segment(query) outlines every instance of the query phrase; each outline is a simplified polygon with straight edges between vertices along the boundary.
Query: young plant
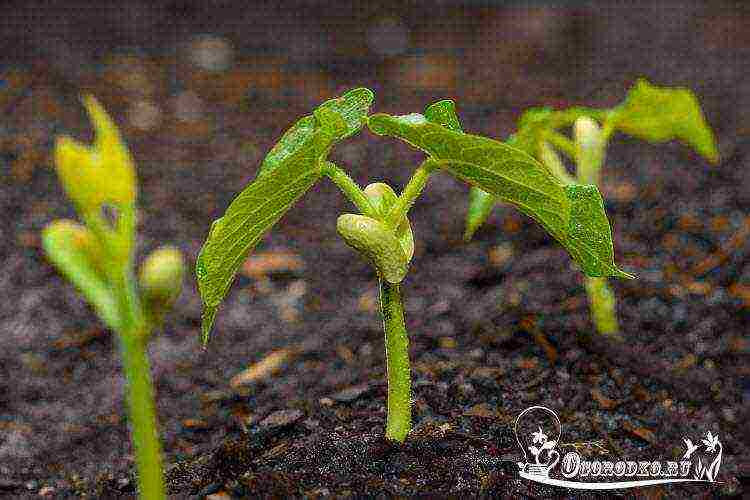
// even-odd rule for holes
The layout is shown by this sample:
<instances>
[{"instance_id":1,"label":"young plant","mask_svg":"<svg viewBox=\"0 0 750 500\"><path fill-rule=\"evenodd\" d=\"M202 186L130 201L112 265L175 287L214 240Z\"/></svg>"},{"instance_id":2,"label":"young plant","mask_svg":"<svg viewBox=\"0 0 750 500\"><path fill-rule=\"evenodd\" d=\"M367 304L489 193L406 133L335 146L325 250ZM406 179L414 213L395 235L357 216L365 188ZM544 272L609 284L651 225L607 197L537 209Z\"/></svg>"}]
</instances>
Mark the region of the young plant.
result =
<instances>
[{"instance_id":1,"label":"young plant","mask_svg":"<svg viewBox=\"0 0 750 500\"><path fill-rule=\"evenodd\" d=\"M159 326L163 317L180 294L184 271L182 254L174 247L161 247L149 255L141 266L138 281L134 276L133 267L135 239L137 186L133 160L114 123L97 101L89 95L83 101L96 131L95 143L89 147L66 136L56 140L54 159L59 179L66 194L73 202L83 224L70 220L56 220L43 229L43 247L49 259L69 281L73 283L92 306L106 326L118 334L123 366L127 380L127 398L132 440L136 456L141 498L156 499L165 498L162 471L161 447L158 437L153 390L147 348L152 331Z\"/></svg>"},{"instance_id":2,"label":"young plant","mask_svg":"<svg viewBox=\"0 0 750 500\"><path fill-rule=\"evenodd\" d=\"M697 99L691 91L683 88L659 88L641 78L628 93L624 102L612 109L599 109L575 107L564 110L554 110L546 107L529 109L520 119L517 132L510 137L508 142L538 159L567 186L575 183L600 185L600 169L604 162L608 142L614 133L619 131L655 144L676 139L688 144L711 163L718 163L718 154L713 134L702 113ZM605 277L586 276L585 283L593 322L598 332L613 339L622 340L616 314L616 299ZM493 195L479 188L471 188L466 223L465 239L469 240L489 215L497 200ZM569 174L558 153L559 151L575 163L575 176ZM562 134L559 130L573 126L572 139Z\"/></svg>"},{"instance_id":3,"label":"young plant","mask_svg":"<svg viewBox=\"0 0 750 500\"><path fill-rule=\"evenodd\" d=\"M388 388L386 438L403 443L411 427L411 374L400 284L407 274L414 250L414 241L407 215L433 173L440 170L514 205L537 221L561 243L588 276L630 277L614 265L611 232L599 191L595 185L565 184L534 158L519 149L491 139L462 133L452 101L441 101L428 107L424 114L397 116L383 114L367 115L373 99L372 91L360 88L324 103L289 129L261 164L257 177L231 203L223 216L213 223L197 260L196 274L204 306L202 333L206 343L218 307L226 295L238 269L258 242L297 200L324 176L332 181L361 213L343 214L338 218L337 229L344 241L370 262L377 274L380 286L380 309L384 325ZM428 158L417 168L400 195L385 183L373 183L362 189L340 168L327 160L328 153L336 143L358 132L365 123L377 135L396 137L425 152Z\"/></svg>"}]
</instances>

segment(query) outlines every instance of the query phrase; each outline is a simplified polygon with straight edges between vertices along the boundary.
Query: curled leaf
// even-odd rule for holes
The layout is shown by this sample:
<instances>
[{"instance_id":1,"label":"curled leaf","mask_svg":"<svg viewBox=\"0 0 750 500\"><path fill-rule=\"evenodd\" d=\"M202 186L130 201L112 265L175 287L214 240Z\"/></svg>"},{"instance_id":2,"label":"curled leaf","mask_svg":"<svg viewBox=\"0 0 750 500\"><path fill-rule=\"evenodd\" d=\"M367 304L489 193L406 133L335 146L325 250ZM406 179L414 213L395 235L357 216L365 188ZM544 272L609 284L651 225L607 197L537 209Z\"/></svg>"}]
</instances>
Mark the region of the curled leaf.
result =
<instances>
[{"instance_id":1,"label":"curled leaf","mask_svg":"<svg viewBox=\"0 0 750 500\"><path fill-rule=\"evenodd\" d=\"M86 96L83 101L94 126L96 137L93 146L87 146L65 136L58 138L55 145L55 163L61 183L67 195L83 214L98 211L103 204L109 203L122 207L128 207L134 204L137 191L134 165L131 157L114 123L99 102L91 96Z\"/></svg>"},{"instance_id":2,"label":"curled leaf","mask_svg":"<svg viewBox=\"0 0 750 500\"><path fill-rule=\"evenodd\" d=\"M654 86L644 79L639 79L628 93L624 103L613 110L614 127L618 130L653 143L663 142L677 139L688 144L701 155L713 163L718 163L719 157L714 136L702 112L697 98L693 92L685 88L669 88Z\"/></svg>"},{"instance_id":3,"label":"curled leaf","mask_svg":"<svg viewBox=\"0 0 750 500\"><path fill-rule=\"evenodd\" d=\"M103 251L96 237L84 226L72 220L57 220L45 227L42 233L42 244L47 257L55 266L82 294L92 306L98 315L110 329L117 330L120 323L119 315L116 301L106 279L104 271Z\"/></svg>"},{"instance_id":4,"label":"curled leaf","mask_svg":"<svg viewBox=\"0 0 750 500\"><path fill-rule=\"evenodd\" d=\"M397 284L403 280L408 270L408 260L400 242L389 228L381 222L363 215L355 214L342 214L337 221L337 230L347 244L356 250L362 255L373 265L380 276L389 283Z\"/></svg>"}]
</instances>

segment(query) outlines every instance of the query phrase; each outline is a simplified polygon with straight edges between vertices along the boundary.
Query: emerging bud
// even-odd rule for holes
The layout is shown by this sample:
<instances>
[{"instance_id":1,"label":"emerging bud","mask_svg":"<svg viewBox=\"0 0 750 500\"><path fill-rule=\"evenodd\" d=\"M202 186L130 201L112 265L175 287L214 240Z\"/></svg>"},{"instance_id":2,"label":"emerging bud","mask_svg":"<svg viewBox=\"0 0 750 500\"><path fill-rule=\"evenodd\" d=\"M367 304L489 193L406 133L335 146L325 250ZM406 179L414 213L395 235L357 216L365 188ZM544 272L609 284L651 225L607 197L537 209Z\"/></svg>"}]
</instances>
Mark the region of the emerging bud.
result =
<instances>
[{"instance_id":1,"label":"emerging bud","mask_svg":"<svg viewBox=\"0 0 750 500\"><path fill-rule=\"evenodd\" d=\"M365 187L364 191L374 208L380 213L382 217L385 217L397 200L397 196L391 187L384 183L371 183ZM396 231L396 236L399 241L406 256L409 263L412 258L414 251L414 242L413 233L408 218L404 218L404 220Z\"/></svg>"},{"instance_id":2,"label":"emerging bud","mask_svg":"<svg viewBox=\"0 0 750 500\"><path fill-rule=\"evenodd\" d=\"M575 122L573 128L576 149L579 181L585 184L599 184L599 171L604 160L604 154L605 144L602 131L598 124L592 119L587 117L580 117Z\"/></svg>"},{"instance_id":3,"label":"emerging bud","mask_svg":"<svg viewBox=\"0 0 750 500\"><path fill-rule=\"evenodd\" d=\"M150 313L160 316L169 310L181 293L184 273L184 261L181 253L177 248L166 246L157 249L150 254L143 263L140 270L139 280L142 297L145 305Z\"/></svg>"},{"instance_id":4,"label":"emerging bud","mask_svg":"<svg viewBox=\"0 0 750 500\"><path fill-rule=\"evenodd\" d=\"M408 261L400 242L389 228L381 222L363 215L355 214L343 214L337 219L337 230L348 245L356 250L368 260L376 269L379 275L385 280L390 283L396 284L402 281L408 272Z\"/></svg>"}]
</instances>

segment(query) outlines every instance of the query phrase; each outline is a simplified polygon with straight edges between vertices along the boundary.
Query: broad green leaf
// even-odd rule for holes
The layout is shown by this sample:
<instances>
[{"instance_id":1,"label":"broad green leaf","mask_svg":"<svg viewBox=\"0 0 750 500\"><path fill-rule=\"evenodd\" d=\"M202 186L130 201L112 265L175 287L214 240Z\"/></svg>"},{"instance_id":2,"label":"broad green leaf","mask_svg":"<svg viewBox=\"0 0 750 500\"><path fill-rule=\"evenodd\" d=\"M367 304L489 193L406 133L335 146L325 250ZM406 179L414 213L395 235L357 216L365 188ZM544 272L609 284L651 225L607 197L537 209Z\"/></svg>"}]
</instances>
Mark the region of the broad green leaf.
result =
<instances>
[{"instance_id":1,"label":"broad green leaf","mask_svg":"<svg viewBox=\"0 0 750 500\"><path fill-rule=\"evenodd\" d=\"M469 241L473 235L489 216L496 202L493 196L477 187L471 186L469 194L469 200L466 218L466 228L464 234L464 240ZM429 106L425 110L425 118L430 121L441 125L452 131L463 132L458 116L455 109L455 103L451 100L441 100Z\"/></svg>"},{"instance_id":2,"label":"broad green leaf","mask_svg":"<svg viewBox=\"0 0 750 500\"><path fill-rule=\"evenodd\" d=\"M108 328L117 331L120 323L116 300L106 280L103 269L102 254L98 241L86 227L72 220L57 220L45 227L42 233L42 245L49 259L66 278L77 288L91 305Z\"/></svg>"},{"instance_id":3,"label":"broad green leaf","mask_svg":"<svg viewBox=\"0 0 750 500\"><path fill-rule=\"evenodd\" d=\"M324 110L332 112L342 121L344 129L337 134L336 140L341 140L354 134L359 131L373 101L374 95L368 88L357 88L347 92L342 96L325 102L318 107L317 111ZM289 129L285 133L264 159L259 170L259 176L271 171L280 165L311 137L316 127L316 119L312 114L302 118ZM342 127L338 123L337 128Z\"/></svg>"},{"instance_id":4,"label":"broad green leaf","mask_svg":"<svg viewBox=\"0 0 750 500\"><path fill-rule=\"evenodd\" d=\"M520 210L535 219L563 245L589 276L627 276L614 265L612 254L612 239L603 205L590 202L580 205L586 199L575 190L571 191L545 167L532 157L518 149L491 139L452 131L417 114L402 116L375 114L368 121L368 126L376 134L397 137L424 151L441 166L458 178L516 206ZM592 188L598 195L596 186L584 186L589 194Z\"/></svg>"},{"instance_id":5,"label":"broad green leaf","mask_svg":"<svg viewBox=\"0 0 750 500\"><path fill-rule=\"evenodd\" d=\"M211 327L218 307L226 295L237 271L250 252L301 196L310 189L321 176L321 165L334 143L356 132L362 125L372 100L372 93L366 89L354 89L340 98L327 101L317 108L313 114L300 120L286 133L264 161L255 180L244 189L231 203L223 216L214 222L196 262L196 273L199 289L204 305L202 332L203 343L207 342Z\"/></svg>"},{"instance_id":6,"label":"broad green leaf","mask_svg":"<svg viewBox=\"0 0 750 500\"><path fill-rule=\"evenodd\" d=\"M384 183L372 183L365 187L364 191L374 208L377 210L381 217L385 217L397 200L397 195L390 186ZM401 245L408 262L412 259L414 251L414 241L413 234L410 223L406 216L398 228L395 234Z\"/></svg>"},{"instance_id":7,"label":"broad green leaf","mask_svg":"<svg viewBox=\"0 0 750 500\"><path fill-rule=\"evenodd\" d=\"M567 240L565 245L569 252L582 268L586 275L591 277L612 276L631 279L634 277L619 270L614 263L614 256L610 225L604 209L604 203L598 188L594 185L571 184L565 187L565 193L570 202L570 213L568 225Z\"/></svg>"},{"instance_id":8,"label":"broad green leaf","mask_svg":"<svg viewBox=\"0 0 750 500\"><path fill-rule=\"evenodd\" d=\"M347 244L356 250L370 262L384 280L390 283L396 284L401 282L407 274L409 261L399 240L384 223L360 214L342 214L337 221L337 230Z\"/></svg>"},{"instance_id":9,"label":"broad green leaf","mask_svg":"<svg viewBox=\"0 0 750 500\"><path fill-rule=\"evenodd\" d=\"M644 79L639 79L633 88L628 92L625 102L613 110L613 116L615 129L654 143L663 142L677 139L688 144L700 154L713 163L717 163L719 158L713 133L707 123L694 93L685 88L665 88L652 85Z\"/></svg>"}]
</instances>

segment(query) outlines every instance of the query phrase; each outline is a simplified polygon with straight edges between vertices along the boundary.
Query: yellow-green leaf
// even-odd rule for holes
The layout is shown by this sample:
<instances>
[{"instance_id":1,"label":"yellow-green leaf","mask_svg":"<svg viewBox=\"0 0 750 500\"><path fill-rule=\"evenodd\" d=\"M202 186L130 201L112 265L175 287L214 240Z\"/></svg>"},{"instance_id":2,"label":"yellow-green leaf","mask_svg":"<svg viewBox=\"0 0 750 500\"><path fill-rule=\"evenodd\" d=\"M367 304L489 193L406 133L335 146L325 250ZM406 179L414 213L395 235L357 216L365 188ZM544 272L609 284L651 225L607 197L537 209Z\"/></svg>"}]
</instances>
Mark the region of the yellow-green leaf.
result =
<instances>
[{"instance_id":1,"label":"yellow-green leaf","mask_svg":"<svg viewBox=\"0 0 750 500\"><path fill-rule=\"evenodd\" d=\"M714 136L701 110L698 100L693 92L685 88L669 88L654 86L644 79L639 79L635 85L628 93L625 102L613 110L614 126L618 130L653 143L665 142L676 139L688 144L704 157L713 163L717 163L719 158Z\"/></svg>"},{"instance_id":2,"label":"yellow-green leaf","mask_svg":"<svg viewBox=\"0 0 750 500\"><path fill-rule=\"evenodd\" d=\"M108 328L117 331L120 322L116 300L108 284L103 270L102 251L97 240L86 227L71 220L57 220L45 227L42 233L42 244L47 257L55 266L82 294L91 305Z\"/></svg>"}]
</instances>

